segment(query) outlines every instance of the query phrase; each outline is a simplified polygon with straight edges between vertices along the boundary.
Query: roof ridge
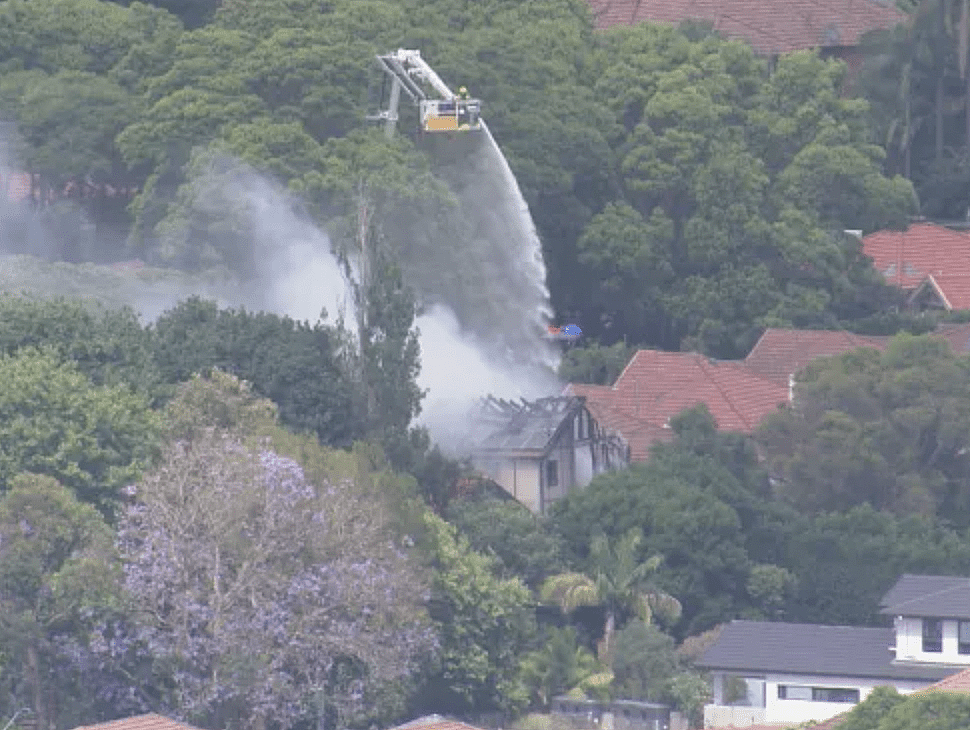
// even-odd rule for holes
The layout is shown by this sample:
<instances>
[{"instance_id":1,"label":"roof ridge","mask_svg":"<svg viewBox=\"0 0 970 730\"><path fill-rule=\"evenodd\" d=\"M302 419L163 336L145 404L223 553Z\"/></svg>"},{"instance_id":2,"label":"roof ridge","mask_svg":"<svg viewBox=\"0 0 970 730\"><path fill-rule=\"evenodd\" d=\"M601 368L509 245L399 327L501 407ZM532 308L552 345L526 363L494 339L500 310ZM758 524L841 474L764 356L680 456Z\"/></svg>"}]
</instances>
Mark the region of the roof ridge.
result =
<instances>
[{"instance_id":1,"label":"roof ridge","mask_svg":"<svg viewBox=\"0 0 970 730\"><path fill-rule=\"evenodd\" d=\"M709 378L730 408L739 418L746 428L750 429L751 425L745 415L739 411L732 399L728 394L727 390L723 388L721 384L711 371L708 370L703 362L697 361L701 369ZM701 360L707 360L706 356L698 354ZM707 364L710 365L709 359Z\"/></svg>"}]
</instances>

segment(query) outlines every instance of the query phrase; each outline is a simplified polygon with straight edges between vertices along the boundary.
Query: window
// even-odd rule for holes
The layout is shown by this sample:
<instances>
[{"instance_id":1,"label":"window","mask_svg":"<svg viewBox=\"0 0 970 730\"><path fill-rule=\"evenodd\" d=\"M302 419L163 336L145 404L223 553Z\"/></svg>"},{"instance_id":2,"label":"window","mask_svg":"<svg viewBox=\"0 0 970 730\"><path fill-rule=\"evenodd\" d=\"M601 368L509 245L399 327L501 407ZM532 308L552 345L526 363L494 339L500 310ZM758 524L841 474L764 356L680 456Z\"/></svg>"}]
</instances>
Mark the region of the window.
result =
<instances>
[{"instance_id":1,"label":"window","mask_svg":"<svg viewBox=\"0 0 970 730\"><path fill-rule=\"evenodd\" d=\"M812 700L812 688L806 686L778 685L778 695L779 699L792 700Z\"/></svg>"},{"instance_id":2,"label":"window","mask_svg":"<svg viewBox=\"0 0 970 730\"><path fill-rule=\"evenodd\" d=\"M859 689L837 688L812 688L812 701L844 703L859 703Z\"/></svg>"},{"instance_id":3,"label":"window","mask_svg":"<svg viewBox=\"0 0 970 730\"><path fill-rule=\"evenodd\" d=\"M556 487L559 485L558 474L558 463L554 460L550 460L546 462L546 486L551 487Z\"/></svg>"},{"instance_id":4,"label":"window","mask_svg":"<svg viewBox=\"0 0 970 730\"><path fill-rule=\"evenodd\" d=\"M942 652L942 620L936 619L923 619L922 626L922 651L936 653Z\"/></svg>"},{"instance_id":5,"label":"window","mask_svg":"<svg viewBox=\"0 0 970 730\"><path fill-rule=\"evenodd\" d=\"M961 654L970 654L970 621L959 621L958 630L958 652Z\"/></svg>"},{"instance_id":6,"label":"window","mask_svg":"<svg viewBox=\"0 0 970 730\"><path fill-rule=\"evenodd\" d=\"M860 698L859 690L851 688L832 688L786 685L778 685L778 699L822 702L845 703L858 703Z\"/></svg>"}]
</instances>

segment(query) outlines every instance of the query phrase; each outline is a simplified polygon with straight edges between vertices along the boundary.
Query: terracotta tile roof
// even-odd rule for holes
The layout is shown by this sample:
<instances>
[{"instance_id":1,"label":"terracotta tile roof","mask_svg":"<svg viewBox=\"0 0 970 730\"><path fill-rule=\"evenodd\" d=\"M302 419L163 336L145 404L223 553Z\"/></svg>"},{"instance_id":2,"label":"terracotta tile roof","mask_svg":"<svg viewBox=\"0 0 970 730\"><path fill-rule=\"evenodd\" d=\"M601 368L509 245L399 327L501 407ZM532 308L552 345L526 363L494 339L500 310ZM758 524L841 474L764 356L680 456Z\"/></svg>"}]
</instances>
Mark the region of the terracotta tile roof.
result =
<instances>
[{"instance_id":1,"label":"terracotta tile roof","mask_svg":"<svg viewBox=\"0 0 970 730\"><path fill-rule=\"evenodd\" d=\"M631 461L646 461L649 457L650 449L656 441L667 442L674 436L669 429L629 415L617 409L615 404L616 392L611 386L579 384L568 384L563 395L575 395L585 397L587 407L595 420L606 429L620 434L630 446Z\"/></svg>"},{"instance_id":2,"label":"terracotta tile roof","mask_svg":"<svg viewBox=\"0 0 970 730\"><path fill-rule=\"evenodd\" d=\"M479 728L459 721L443 717L439 715L429 715L395 727L389 730L480 730Z\"/></svg>"},{"instance_id":3,"label":"terracotta tile roof","mask_svg":"<svg viewBox=\"0 0 970 730\"><path fill-rule=\"evenodd\" d=\"M801 370L816 358L835 356L860 347L873 347L882 351L893 338L886 336L868 336L842 331L768 328L744 361L714 361L700 354L641 350L636 353L613 386L568 384L562 394L583 396L592 415L605 428L619 433L629 442L632 461L646 461L654 441L668 442L674 437L667 425L669 418L698 403L705 403L722 429L752 433L766 415L788 401L789 376ZM970 324L941 324L934 334L947 340L956 354L970 354Z\"/></svg>"},{"instance_id":4,"label":"terracotta tile roof","mask_svg":"<svg viewBox=\"0 0 970 730\"><path fill-rule=\"evenodd\" d=\"M934 334L948 341L954 353L959 355L970 353L970 323L964 323L962 324L942 324L937 327Z\"/></svg>"},{"instance_id":5,"label":"terracotta tile roof","mask_svg":"<svg viewBox=\"0 0 970 730\"><path fill-rule=\"evenodd\" d=\"M920 692L938 691L953 692L964 694L970 694L970 667L946 678L919 691Z\"/></svg>"},{"instance_id":6,"label":"terracotta tile roof","mask_svg":"<svg viewBox=\"0 0 970 730\"><path fill-rule=\"evenodd\" d=\"M970 309L970 275L952 274L944 273L942 274L929 274L917 290L927 287L932 287L943 303L947 310L965 310Z\"/></svg>"},{"instance_id":7,"label":"terracotta tile roof","mask_svg":"<svg viewBox=\"0 0 970 730\"><path fill-rule=\"evenodd\" d=\"M833 356L862 347L873 347L882 351L892 338L883 336L865 336L843 331L805 330L769 328L763 334L743 362L752 372L788 386L789 376L800 371L816 358Z\"/></svg>"},{"instance_id":8,"label":"terracotta tile roof","mask_svg":"<svg viewBox=\"0 0 970 730\"><path fill-rule=\"evenodd\" d=\"M858 45L861 36L867 31L893 27L907 18L890 0L748 0L588 0L598 28L635 24L643 21L678 24L685 20L702 20L711 22L716 30L726 37L745 40L759 53L776 54L820 47L842 47Z\"/></svg>"},{"instance_id":9,"label":"terracotta tile roof","mask_svg":"<svg viewBox=\"0 0 970 730\"><path fill-rule=\"evenodd\" d=\"M850 711L846 711L835 716L829 719L812 726L810 730L832 730L843 723L848 717Z\"/></svg>"},{"instance_id":10,"label":"terracotta tile roof","mask_svg":"<svg viewBox=\"0 0 970 730\"><path fill-rule=\"evenodd\" d=\"M131 717L108 722L78 727L73 730L197 730L193 727L156 714L147 714L139 716Z\"/></svg>"},{"instance_id":11,"label":"terracotta tile roof","mask_svg":"<svg viewBox=\"0 0 970 730\"><path fill-rule=\"evenodd\" d=\"M940 225L928 222L913 223L906 231L878 231L863 237L863 252L872 259L875 267L889 282L905 289L913 289L923 283L927 276L941 277L970 277L970 232L956 231Z\"/></svg>"},{"instance_id":12,"label":"terracotta tile roof","mask_svg":"<svg viewBox=\"0 0 970 730\"><path fill-rule=\"evenodd\" d=\"M715 361L697 353L675 353L641 349L634 356L615 383L614 409L662 428L671 417L700 403L705 403L721 429L752 433L764 417L788 401L788 386L754 374L740 361Z\"/></svg>"}]
</instances>

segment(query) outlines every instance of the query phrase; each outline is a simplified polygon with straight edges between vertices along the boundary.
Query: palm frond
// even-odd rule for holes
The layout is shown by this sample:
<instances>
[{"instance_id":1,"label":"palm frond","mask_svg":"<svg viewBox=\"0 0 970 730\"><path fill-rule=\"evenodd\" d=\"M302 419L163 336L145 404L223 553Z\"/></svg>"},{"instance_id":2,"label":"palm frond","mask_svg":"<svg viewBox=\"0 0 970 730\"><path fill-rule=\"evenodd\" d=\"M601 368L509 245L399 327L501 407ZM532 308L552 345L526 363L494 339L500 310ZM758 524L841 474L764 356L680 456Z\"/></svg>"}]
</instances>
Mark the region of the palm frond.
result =
<instances>
[{"instance_id":1,"label":"palm frond","mask_svg":"<svg viewBox=\"0 0 970 730\"><path fill-rule=\"evenodd\" d=\"M647 600L651 605L653 614L659 618L661 622L669 625L677 622L680 618L682 614L682 604L674 597L669 594L661 592L655 592L647 595Z\"/></svg>"},{"instance_id":2,"label":"palm frond","mask_svg":"<svg viewBox=\"0 0 970 730\"><path fill-rule=\"evenodd\" d=\"M596 585L588 576L578 573L565 573L549 577L540 589L540 597L543 602L559 605L564 613L570 613L580 606L594 606L600 604L600 595Z\"/></svg>"}]
</instances>

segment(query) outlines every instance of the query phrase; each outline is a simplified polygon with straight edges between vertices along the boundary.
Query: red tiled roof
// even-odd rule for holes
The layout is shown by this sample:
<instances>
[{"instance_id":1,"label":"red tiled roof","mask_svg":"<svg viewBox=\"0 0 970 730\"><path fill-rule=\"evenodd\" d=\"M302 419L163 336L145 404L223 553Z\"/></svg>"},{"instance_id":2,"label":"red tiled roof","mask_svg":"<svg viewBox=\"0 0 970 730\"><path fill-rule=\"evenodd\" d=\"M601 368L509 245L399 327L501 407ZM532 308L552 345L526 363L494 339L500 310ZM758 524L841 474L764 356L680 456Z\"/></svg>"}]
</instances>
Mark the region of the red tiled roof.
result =
<instances>
[{"instance_id":1,"label":"red tiled roof","mask_svg":"<svg viewBox=\"0 0 970 730\"><path fill-rule=\"evenodd\" d=\"M836 356L860 347L872 347L882 351L892 339L887 336L867 336L843 331L768 328L744 361L715 361L697 353L688 353L639 350L630 361L613 386L568 384L563 395L583 396L592 415L603 427L621 434L630 445L632 461L645 461L655 441L668 442L674 436L667 425L669 419L685 409L701 403L705 403L721 429L752 433L764 417L789 401L789 375L798 372L817 358ZM948 341L955 354L970 354L970 323L964 324L941 324L933 334Z\"/></svg>"},{"instance_id":2,"label":"red tiled roof","mask_svg":"<svg viewBox=\"0 0 970 730\"><path fill-rule=\"evenodd\" d=\"M727 37L745 40L759 53L776 54L821 47L841 47L858 45L861 35L870 30L890 28L906 19L906 15L896 8L891 0L774 0L588 0L598 28L635 24L643 21L678 24L686 20L711 21L715 30Z\"/></svg>"},{"instance_id":3,"label":"red tiled roof","mask_svg":"<svg viewBox=\"0 0 970 730\"><path fill-rule=\"evenodd\" d=\"M863 252L872 259L875 267L889 282L904 289L915 289L930 275L936 277L939 283L941 277L970 277L970 232L957 231L929 222L917 222L904 231L880 230L863 237Z\"/></svg>"},{"instance_id":4,"label":"red tiled roof","mask_svg":"<svg viewBox=\"0 0 970 730\"><path fill-rule=\"evenodd\" d=\"M788 386L755 374L738 361L715 361L697 353L675 353L641 349L636 353L615 384L614 409L658 426L664 426L670 418L687 408L705 403L721 429L752 433L766 415L788 402Z\"/></svg>"},{"instance_id":5,"label":"red tiled roof","mask_svg":"<svg viewBox=\"0 0 970 730\"><path fill-rule=\"evenodd\" d=\"M970 275L945 274L929 274L923 282L923 286L931 286L942 301L947 310L965 310L970 309Z\"/></svg>"},{"instance_id":6,"label":"red tiled roof","mask_svg":"<svg viewBox=\"0 0 970 730\"><path fill-rule=\"evenodd\" d=\"M938 691L953 692L965 694L970 694L970 667L947 677L942 680L920 690L918 692Z\"/></svg>"},{"instance_id":7,"label":"red tiled roof","mask_svg":"<svg viewBox=\"0 0 970 730\"><path fill-rule=\"evenodd\" d=\"M743 362L753 372L761 376L787 385L791 375L800 371L816 358L834 356L861 347L872 347L883 350L892 338L884 336L864 336L845 331L805 330L769 328L763 334Z\"/></svg>"},{"instance_id":8,"label":"red tiled roof","mask_svg":"<svg viewBox=\"0 0 970 730\"><path fill-rule=\"evenodd\" d=\"M73 730L197 730L193 727L156 714L143 715L102 723L85 726L80 726Z\"/></svg>"},{"instance_id":9,"label":"red tiled roof","mask_svg":"<svg viewBox=\"0 0 970 730\"><path fill-rule=\"evenodd\" d=\"M462 722L437 715L429 715L412 721L408 723L391 728L391 730L480 730L480 729Z\"/></svg>"},{"instance_id":10,"label":"red tiled roof","mask_svg":"<svg viewBox=\"0 0 970 730\"><path fill-rule=\"evenodd\" d=\"M672 433L669 429L629 415L616 409L615 402L616 392L609 386L578 384L568 384L563 395L585 396L587 406L594 419L606 429L622 435L629 445L631 461L644 461L648 459L651 448L656 441L666 442L672 440Z\"/></svg>"},{"instance_id":11,"label":"red tiled roof","mask_svg":"<svg viewBox=\"0 0 970 730\"><path fill-rule=\"evenodd\" d=\"M714 361L697 353L687 353L639 350L612 387L570 384L564 393L584 396L591 413L605 427L621 434L629 442L632 462L648 459L651 446L657 441L666 442L673 438L667 421L686 409L704 402L721 429L752 433L766 415L788 402L788 386L750 372L742 362Z\"/></svg>"},{"instance_id":12,"label":"red tiled roof","mask_svg":"<svg viewBox=\"0 0 970 730\"><path fill-rule=\"evenodd\" d=\"M846 711L835 716L827 720L821 722L815 725L811 726L811 730L832 730L843 723L848 717L850 711Z\"/></svg>"},{"instance_id":13,"label":"red tiled roof","mask_svg":"<svg viewBox=\"0 0 970 730\"><path fill-rule=\"evenodd\" d=\"M958 355L962 355L970 353L970 323L964 323L960 324L940 324L934 332L934 334L948 341L953 352Z\"/></svg>"}]
</instances>

